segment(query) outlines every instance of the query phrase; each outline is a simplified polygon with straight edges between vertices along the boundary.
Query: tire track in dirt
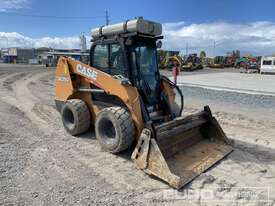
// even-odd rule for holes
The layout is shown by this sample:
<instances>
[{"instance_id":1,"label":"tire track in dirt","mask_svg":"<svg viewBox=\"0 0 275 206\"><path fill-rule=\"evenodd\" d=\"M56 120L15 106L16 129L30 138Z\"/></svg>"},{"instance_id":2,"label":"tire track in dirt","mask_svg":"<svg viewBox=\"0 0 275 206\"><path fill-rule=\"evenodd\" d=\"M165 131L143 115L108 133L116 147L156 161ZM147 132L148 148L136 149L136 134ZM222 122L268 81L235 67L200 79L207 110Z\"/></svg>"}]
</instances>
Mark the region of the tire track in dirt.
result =
<instances>
[{"instance_id":1,"label":"tire track in dirt","mask_svg":"<svg viewBox=\"0 0 275 206\"><path fill-rule=\"evenodd\" d=\"M16 75L19 79L20 77L21 72L20 74L12 72L4 72L6 73L1 73L0 78L1 89L7 89L8 86L10 86L10 84L13 84L15 79L14 78ZM9 80L14 80L10 82ZM9 90L12 90L10 87ZM24 72L21 73L24 74Z\"/></svg>"},{"instance_id":2,"label":"tire track in dirt","mask_svg":"<svg viewBox=\"0 0 275 206\"><path fill-rule=\"evenodd\" d=\"M6 79L4 78L6 77L10 74L7 72L0 72L0 81L1 83L2 79Z\"/></svg>"},{"instance_id":3,"label":"tire track in dirt","mask_svg":"<svg viewBox=\"0 0 275 206\"><path fill-rule=\"evenodd\" d=\"M3 85L6 89L11 91L13 90L12 85L15 82L27 76L29 74L25 73L21 73L13 75L10 77L5 79L3 83Z\"/></svg>"},{"instance_id":4,"label":"tire track in dirt","mask_svg":"<svg viewBox=\"0 0 275 206\"><path fill-rule=\"evenodd\" d=\"M16 81L12 86L12 87L14 91L16 102L16 106L25 113L30 120L37 126L41 128L42 127L46 132L46 128L45 121L33 112L33 108L34 108L36 103L39 103L39 99L32 95L32 94L27 87L27 85L31 83L29 82L35 81L40 78L48 74L46 73L48 72L39 72L41 73L33 74L29 74L23 79L16 80Z\"/></svg>"},{"instance_id":5,"label":"tire track in dirt","mask_svg":"<svg viewBox=\"0 0 275 206\"><path fill-rule=\"evenodd\" d=\"M20 113L25 115L25 112L19 109L17 104L16 101L15 94L13 90L13 87L15 83L23 78L27 78L26 77L28 74L24 72L5 72L3 76L2 74L0 77L0 86L1 84L0 91L0 100L9 105Z\"/></svg>"}]
</instances>

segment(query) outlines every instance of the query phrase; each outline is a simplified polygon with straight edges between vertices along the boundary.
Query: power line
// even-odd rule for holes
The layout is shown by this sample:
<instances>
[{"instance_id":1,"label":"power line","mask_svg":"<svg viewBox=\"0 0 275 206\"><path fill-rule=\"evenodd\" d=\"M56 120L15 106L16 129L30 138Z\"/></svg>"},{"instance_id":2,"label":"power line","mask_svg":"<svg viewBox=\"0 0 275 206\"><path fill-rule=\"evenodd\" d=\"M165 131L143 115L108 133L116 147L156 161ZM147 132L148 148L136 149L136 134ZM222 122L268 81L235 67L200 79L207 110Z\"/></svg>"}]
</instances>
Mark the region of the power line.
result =
<instances>
[{"instance_id":1,"label":"power line","mask_svg":"<svg viewBox=\"0 0 275 206\"><path fill-rule=\"evenodd\" d=\"M102 18L106 18L106 16L63 16L47 15L40 15L26 14L11 12L5 12L6 14L10 14L12 15L24 17L38 18L42 18L59 19L91 19Z\"/></svg>"},{"instance_id":2,"label":"power line","mask_svg":"<svg viewBox=\"0 0 275 206\"><path fill-rule=\"evenodd\" d=\"M193 50L200 49L205 49L212 48L213 50L213 44L208 44L210 45L200 46L195 46L191 47L189 46L188 48ZM223 44L226 42L219 42L218 44L216 40L215 43L215 48L218 48L216 47Z\"/></svg>"}]
</instances>

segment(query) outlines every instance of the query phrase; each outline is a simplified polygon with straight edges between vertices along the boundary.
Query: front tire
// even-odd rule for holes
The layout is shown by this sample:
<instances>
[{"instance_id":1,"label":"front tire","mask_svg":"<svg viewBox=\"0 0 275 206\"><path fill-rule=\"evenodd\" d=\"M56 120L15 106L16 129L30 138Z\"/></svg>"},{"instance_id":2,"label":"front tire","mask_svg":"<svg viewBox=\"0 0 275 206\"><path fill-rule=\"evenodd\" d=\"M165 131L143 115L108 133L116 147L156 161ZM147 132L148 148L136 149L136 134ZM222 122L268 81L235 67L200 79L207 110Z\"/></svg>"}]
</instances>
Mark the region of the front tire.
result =
<instances>
[{"instance_id":1,"label":"front tire","mask_svg":"<svg viewBox=\"0 0 275 206\"><path fill-rule=\"evenodd\" d=\"M101 110L96 119L95 126L95 133L98 140L103 149L112 153L118 153L129 148L132 144L134 140L135 129L133 122L132 117L129 111L124 108L120 107L108 107L110 108L105 108Z\"/></svg>"}]
</instances>

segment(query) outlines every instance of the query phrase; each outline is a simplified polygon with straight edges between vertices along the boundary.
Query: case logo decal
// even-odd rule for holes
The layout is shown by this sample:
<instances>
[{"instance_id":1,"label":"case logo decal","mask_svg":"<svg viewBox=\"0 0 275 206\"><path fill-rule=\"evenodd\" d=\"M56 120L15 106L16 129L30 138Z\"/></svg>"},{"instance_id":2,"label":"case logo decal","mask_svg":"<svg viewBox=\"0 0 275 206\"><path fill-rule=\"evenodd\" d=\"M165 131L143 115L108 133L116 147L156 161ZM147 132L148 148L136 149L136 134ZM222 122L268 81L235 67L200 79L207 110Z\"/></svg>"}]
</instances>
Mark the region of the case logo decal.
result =
<instances>
[{"instance_id":1,"label":"case logo decal","mask_svg":"<svg viewBox=\"0 0 275 206\"><path fill-rule=\"evenodd\" d=\"M81 65L82 64L78 64L76 67L77 72L79 72L79 73L92 79L95 80L97 79L97 72L92 70L92 69L89 68Z\"/></svg>"}]
</instances>

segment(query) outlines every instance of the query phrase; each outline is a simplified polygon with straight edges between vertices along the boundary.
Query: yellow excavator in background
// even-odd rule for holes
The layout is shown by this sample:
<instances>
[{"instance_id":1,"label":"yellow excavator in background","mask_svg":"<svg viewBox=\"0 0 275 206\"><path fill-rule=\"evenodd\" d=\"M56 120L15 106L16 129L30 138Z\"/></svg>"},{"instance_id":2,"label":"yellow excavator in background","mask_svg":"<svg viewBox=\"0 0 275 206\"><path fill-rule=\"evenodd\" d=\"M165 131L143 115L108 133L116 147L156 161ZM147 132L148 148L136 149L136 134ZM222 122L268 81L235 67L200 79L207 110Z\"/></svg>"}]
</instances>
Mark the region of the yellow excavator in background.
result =
<instances>
[{"instance_id":1,"label":"yellow excavator in background","mask_svg":"<svg viewBox=\"0 0 275 206\"><path fill-rule=\"evenodd\" d=\"M163 57L164 56L159 57L159 65L160 69L172 69L173 66L175 66L179 67L181 71L192 71L196 70L203 69L203 66L199 57L197 57L197 54L191 54L187 55L182 58L179 54L179 52L175 52L167 51L165 56Z\"/></svg>"},{"instance_id":2,"label":"yellow excavator in background","mask_svg":"<svg viewBox=\"0 0 275 206\"><path fill-rule=\"evenodd\" d=\"M183 64L181 68L181 70L186 71L191 71L203 69L203 66L201 60L197 55L196 53L193 54L185 55L182 60Z\"/></svg>"},{"instance_id":3,"label":"yellow excavator in background","mask_svg":"<svg viewBox=\"0 0 275 206\"><path fill-rule=\"evenodd\" d=\"M182 66L182 60L180 56L179 57L179 52L171 51L165 51L164 54L160 55L159 64L160 69L172 69L173 66L176 66L181 68Z\"/></svg>"},{"instance_id":4,"label":"yellow excavator in background","mask_svg":"<svg viewBox=\"0 0 275 206\"><path fill-rule=\"evenodd\" d=\"M130 148L134 144L134 149L131 157L137 168L141 169L149 175L153 175L167 182L174 188L181 188L200 174L230 153L233 149L229 141L216 119L212 115L209 107L205 106L203 110L195 114L182 116L183 106L183 96L181 90L167 78L160 75L157 60L157 41L162 38L161 34L162 28L160 24L139 18L122 23L102 27L92 30L93 41L90 52L90 66L71 58L61 57L56 68L55 99L56 105L61 114L63 124L68 133L75 135L85 132L93 125L96 137L104 150L115 154Z\"/></svg>"},{"instance_id":5,"label":"yellow excavator in background","mask_svg":"<svg viewBox=\"0 0 275 206\"><path fill-rule=\"evenodd\" d=\"M225 58L222 56L216 56L215 58L214 56L213 62L208 66L211 68L221 68L221 69L225 67Z\"/></svg>"}]
</instances>

